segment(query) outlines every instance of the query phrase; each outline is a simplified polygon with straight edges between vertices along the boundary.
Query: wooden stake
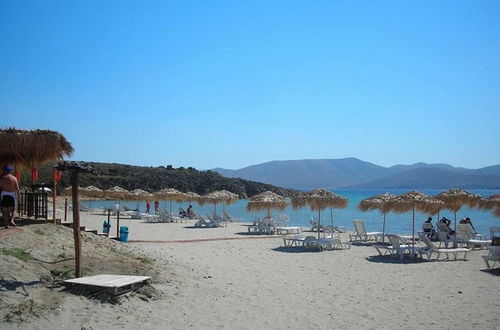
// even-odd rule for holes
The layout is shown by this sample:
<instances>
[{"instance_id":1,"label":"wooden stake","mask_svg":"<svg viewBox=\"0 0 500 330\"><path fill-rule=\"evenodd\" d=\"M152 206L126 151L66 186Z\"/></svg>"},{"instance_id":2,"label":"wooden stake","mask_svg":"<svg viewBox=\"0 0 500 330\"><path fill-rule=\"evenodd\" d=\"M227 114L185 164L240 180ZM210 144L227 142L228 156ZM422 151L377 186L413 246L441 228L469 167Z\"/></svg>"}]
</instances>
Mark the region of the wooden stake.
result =
<instances>
[{"instance_id":1,"label":"wooden stake","mask_svg":"<svg viewBox=\"0 0 500 330\"><path fill-rule=\"evenodd\" d=\"M119 230L119 226L120 216L120 212L121 211L117 210L117 224L116 231L117 235L117 239L118 241L120 237Z\"/></svg>"},{"instance_id":2,"label":"wooden stake","mask_svg":"<svg viewBox=\"0 0 500 330\"><path fill-rule=\"evenodd\" d=\"M65 198L65 202L64 213L64 222L67 222L67 215L68 203L67 198Z\"/></svg>"},{"instance_id":3,"label":"wooden stake","mask_svg":"<svg viewBox=\"0 0 500 330\"><path fill-rule=\"evenodd\" d=\"M110 227L111 229L110 223L111 211L112 210L108 209L108 215L107 219L108 223L108 230L107 235L109 238L110 234Z\"/></svg>"},{"instance_id":4,"label":"wooden stake","mask_svg":"<svg viewBox=\"0 0 500 330\"><path fill-rule=\"evenodd\" d=\"M53 206L53 224L56 224L56 181L54 180L53 188L52 192Z\"/></svg>"},{"instance_id":5,"label":"wooden stake","mask_svg":"<svg viewBox=\"0 0 500 330\"><path fill-rule=\"evenodd\" d=\"M80 226L79 203L78 178L78 171L74 170L70 170L70 175L72 187L72 194L73 216L73 226L75 249L75 277L82 277L81 260L81 245Z\"/></svg>"}]
</instances>

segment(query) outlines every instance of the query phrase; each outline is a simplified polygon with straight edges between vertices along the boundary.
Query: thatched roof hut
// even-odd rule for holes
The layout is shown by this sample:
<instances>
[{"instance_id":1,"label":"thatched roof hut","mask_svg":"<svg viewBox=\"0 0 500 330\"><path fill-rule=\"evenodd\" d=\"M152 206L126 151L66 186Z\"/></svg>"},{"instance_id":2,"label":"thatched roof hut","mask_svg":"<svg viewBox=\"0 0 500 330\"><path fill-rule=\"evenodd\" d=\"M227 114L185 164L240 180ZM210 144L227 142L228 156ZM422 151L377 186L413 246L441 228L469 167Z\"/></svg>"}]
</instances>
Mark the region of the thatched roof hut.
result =
<instances>
[{"instance_id":1,"label":"thatched roof hut","mask_svg":"<svg viewBox=\"0 0 500 330\"><path fill-rule=\"evenodd\" d=\"M70 156L74 151L71 145L61 133L49 130L22 130L14 128L0 129L0 158L1 162L15 165L19 167L29 168L51 161L56 161L61 159L65 156Z\"/></svg>"}]
</instances>

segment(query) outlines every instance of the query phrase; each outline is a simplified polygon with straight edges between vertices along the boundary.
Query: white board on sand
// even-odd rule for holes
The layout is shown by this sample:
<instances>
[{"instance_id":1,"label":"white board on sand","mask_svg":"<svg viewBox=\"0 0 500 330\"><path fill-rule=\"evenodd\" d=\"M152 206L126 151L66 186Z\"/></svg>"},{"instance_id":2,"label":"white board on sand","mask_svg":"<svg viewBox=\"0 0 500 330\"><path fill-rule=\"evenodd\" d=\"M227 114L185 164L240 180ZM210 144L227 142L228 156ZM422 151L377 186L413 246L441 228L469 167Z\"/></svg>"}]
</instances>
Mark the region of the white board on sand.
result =
<instances>
[{"instance_id":1,"label":"white board on sand","mask_svg":"<svg viewBox=\"0 0 500 330\"><path fill-rule=\"evenodd\" d=\"M141 286L150 281L151 277L145 276L116 275L115 275L103 275L99 275L83 277L63 281L65 287L86 289L95 291L99 289L104 290L116 295L139 288Z\"/></svg>"}]
</instances>

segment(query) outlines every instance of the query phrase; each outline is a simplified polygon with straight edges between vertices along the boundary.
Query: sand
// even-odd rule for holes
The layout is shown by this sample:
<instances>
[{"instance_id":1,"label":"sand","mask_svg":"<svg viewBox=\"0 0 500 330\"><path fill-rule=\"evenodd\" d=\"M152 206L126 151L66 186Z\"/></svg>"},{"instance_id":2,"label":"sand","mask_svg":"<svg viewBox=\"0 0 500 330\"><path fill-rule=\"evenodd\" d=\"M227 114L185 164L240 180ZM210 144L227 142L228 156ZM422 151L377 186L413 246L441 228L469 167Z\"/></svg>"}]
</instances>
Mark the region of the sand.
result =
<instances>
[{"instance_id":1,"label":"sand","mask_svg":"<svg viewBox=\"0 0 500 330\"><path fill-rule=\"evenodd\" d=\"M372 328L385 329L401 327L412 329L444 329L467 328L491 329L500 327L499 271L484 271L485 265L481 257L488 251L472 251L466 261L447 261L439 262L407 261L379 257L372 246L354 246L346 250L315 252L297 248L284 248L281 237L264 236L248 236L245 224L231 224L226 228L192 228L194 222L150 224L137 220L122 220L121 224L129 227L131 241L160 241L164 243L128 243L129 247L152 258L159 264L175 270L175 279L167 281L158 281L152 285L163 295L159 299L146 302L126 295L120 298L120 304L101 303L81 296L66 294L57 311L44 318L33 318L19 325L2 324L2 328L51 329L133 329L137 328L160 329L346 329ZM103 216L82 213L82 225L102 230Z\"/></svg>"}]
</instances>

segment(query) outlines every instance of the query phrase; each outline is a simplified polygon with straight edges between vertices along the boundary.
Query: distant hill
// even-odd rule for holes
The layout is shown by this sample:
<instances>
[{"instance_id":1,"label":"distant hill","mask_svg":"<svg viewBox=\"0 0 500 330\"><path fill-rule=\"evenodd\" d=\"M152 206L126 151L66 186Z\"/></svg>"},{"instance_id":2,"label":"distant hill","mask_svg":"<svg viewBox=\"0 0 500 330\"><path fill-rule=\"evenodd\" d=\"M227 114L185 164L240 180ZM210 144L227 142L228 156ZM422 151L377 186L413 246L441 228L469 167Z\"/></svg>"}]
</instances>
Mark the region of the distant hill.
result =
<instances>
[{"instance_id":1,"label":"distant hill","mask_svg":"<svg viewBox=\"0 0 500 330\"><path fill-rule=\"evenodd\" d=\"M341 159L301 160L273 161L247 167L237 170L213 169L222 175L233 178L242 178L271 184L289 188L305 190L320 187L335 189L340 188L370 188L374 189L391 188L446 188L450 187L496 189L500 189L500 165L491 166L475 170L452 166L448 164L436 164L418 163L410 165L397 165L390 167L381 166L354 158L345 158Z\"/></svg>"},{"instance_id":2,"label":"distant hill","mask_svg":"<svg viewBox=\"0 0 500 330\"><path fill-rule=\"evenodd\" d=\"M203 194L217 190L225 189L237 194L241 197L246 198L267 190L275 192L284 196L292 196L295 191L278 187L272 185L240 179L227 178L213 171L199 171L191 167L187 168L174 168L170 166L146 167L116 164L89 162L79 162L82 164L91 166L101 174L97 176L84 173L80 174L80 186L93 185L102 189L107 189L117 185L129 190L138 189L154 192L166 188L174 188L184 192L190 191ZM39 167L39 183L52 181L52 165ZM66 172L58 185L58 192L70 185L69 176ZM30 185L31 175L27 173L22 173L21 184Z\"/></svg>"}]
</instances>

